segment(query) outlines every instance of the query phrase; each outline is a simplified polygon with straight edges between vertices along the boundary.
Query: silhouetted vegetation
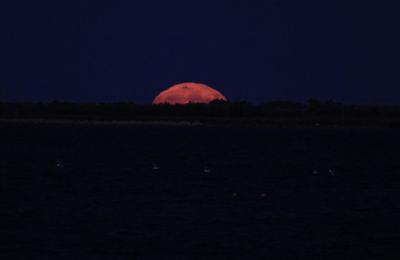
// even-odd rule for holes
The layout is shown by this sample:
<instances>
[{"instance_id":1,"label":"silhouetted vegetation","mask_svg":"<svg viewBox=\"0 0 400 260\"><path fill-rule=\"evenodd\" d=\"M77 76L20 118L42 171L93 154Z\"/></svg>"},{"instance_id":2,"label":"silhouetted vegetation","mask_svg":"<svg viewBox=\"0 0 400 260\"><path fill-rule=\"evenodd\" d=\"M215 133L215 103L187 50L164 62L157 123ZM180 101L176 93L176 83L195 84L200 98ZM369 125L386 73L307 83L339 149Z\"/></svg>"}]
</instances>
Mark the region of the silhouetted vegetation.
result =
<instances>
[{"instance_id":1,"label":"silhouetted vegetation","mask_svg":"<svg viewBox=\"0 0 400 260\"><path fill-rule=\"evenodd\" d=\"M318 125L322 124L329 125L345 125L349 124L364 125L370 125L383 124L391 126L400 126L400 107L379 106L364 106L346 105L332 101L322 101L311 99L306 103L302 103L282 101L267 102L257 105L246 102L233 102L215 101L209 104L170 105L166 104L158 105L140 105L133 103L84 104L60 102L44 103L0 103L0 119L40 119L85 120L158 120L187 121L207 121L218 122L222 124L234 120L244 122L251 121L258 124L291 125Z\"/></svg>"}]
</instances>

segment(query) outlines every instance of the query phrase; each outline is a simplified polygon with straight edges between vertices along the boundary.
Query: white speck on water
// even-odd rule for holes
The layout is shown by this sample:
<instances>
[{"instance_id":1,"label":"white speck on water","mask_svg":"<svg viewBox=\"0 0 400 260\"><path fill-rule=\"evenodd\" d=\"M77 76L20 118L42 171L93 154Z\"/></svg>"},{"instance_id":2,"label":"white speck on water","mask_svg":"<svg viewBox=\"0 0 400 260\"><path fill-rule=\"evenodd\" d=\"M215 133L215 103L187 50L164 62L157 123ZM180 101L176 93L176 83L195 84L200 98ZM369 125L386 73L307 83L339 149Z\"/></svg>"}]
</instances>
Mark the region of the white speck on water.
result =
<instances>
[{"instance_id":1,"label":"white speck on water","mask_svg":"<svg viewBox=\"0 0 400 260\"><path fill-rule=\"evenodd\" d=\"M153 163L152 169L155 171L161 170L160 169L160 168L158 164L157 163Z\"/></svg>"},{"instance_id":2,"label":"white speck on water","mask_svg":"<svg viewBox=\"0 0 400 260\"><path fill-rule=\"evenodd\" d=\"M64 163L60 160L57 160L56 164L57 168L63 168L64 167Z\"/></svg>"},{"instance_id":3,"label":"white speck on water","mask_svg":"<svg viewBox=\"0 0 400 260\"><path fill-rule=\"evenodd\" d=\"M203 169L203 173L207 174L211 173L211 169L207 167L206 167Z\"/></svg>"},{"instance_id":4,"label":"white speck on water","mask_svg":"<svg viewBox=\"0 0 400 260\"><path fill-rule=\"evenodd\" d=\"M320 173L320 171L316 169L314 169L312 173L315 175L321 174Z\"/></svg>"},{"instance_id":5,"label":"white speck on water","mask_svg":"<svg viewBox=\"0 0 400 260\"><path fill-rule=\"evenodd\" d=\"M329 172L331 176L336 176L336 171L332 169L328 169L330 170L327 172Z\"/></svg>"}]
</instances>

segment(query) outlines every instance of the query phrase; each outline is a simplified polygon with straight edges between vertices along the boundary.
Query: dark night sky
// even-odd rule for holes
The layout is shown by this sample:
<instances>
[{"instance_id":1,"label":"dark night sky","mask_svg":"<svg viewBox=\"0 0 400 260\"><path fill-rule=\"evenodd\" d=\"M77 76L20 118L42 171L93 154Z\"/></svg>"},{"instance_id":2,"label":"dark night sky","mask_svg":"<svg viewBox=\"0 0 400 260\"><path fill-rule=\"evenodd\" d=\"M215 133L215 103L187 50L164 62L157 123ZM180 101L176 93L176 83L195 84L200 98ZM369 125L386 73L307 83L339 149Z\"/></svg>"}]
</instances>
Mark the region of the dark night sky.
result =
<instances>
[{"instance_id":1,"label":"dark night sky","mask_svg":"<svg viewBox=\"0 0 400 260\"><path fill-rule=\"evenodd\" d=\"M131 101L141 103L151 102L157 93L173 84L186 81L203 82L218 89L232 100L244 100L255 102L274 100L293 100L304 101L311 97L335 100L350 103L400 103L399 54L399 20L398 9L382 1L353 0L270 0L258 1L208 0L197 1L151 0L143 1L99 0L95 1L79 0L3 0L1 4L2 36L2 46L0 89L0 101L47 101L56 100L86 102L100 102Z\"/></svg>"}]
</instances>

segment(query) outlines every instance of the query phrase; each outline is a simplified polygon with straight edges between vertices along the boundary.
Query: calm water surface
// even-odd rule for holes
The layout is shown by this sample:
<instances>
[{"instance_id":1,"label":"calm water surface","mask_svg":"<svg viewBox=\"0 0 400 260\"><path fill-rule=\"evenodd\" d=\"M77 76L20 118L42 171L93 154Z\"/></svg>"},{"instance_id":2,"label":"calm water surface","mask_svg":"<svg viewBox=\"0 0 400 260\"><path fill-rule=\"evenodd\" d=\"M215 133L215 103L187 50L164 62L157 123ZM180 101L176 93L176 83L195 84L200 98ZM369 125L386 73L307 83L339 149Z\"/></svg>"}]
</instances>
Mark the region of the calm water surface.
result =
<instances>
[{"instance_id":1,"label":"calm water surface","mask_svg":"<svg viewBox=\"0 0 400 260\"><path fill-rule=\"evenodd\" d=\"M290 258L325 259L330 258L377 259L398 255L400 208L400 131L395 129L264 129L208 127L126 126L94 126L30 124L1 124L0 130L1 216L0 259L157 259L227 259L234 258L249 259L271 257L286 259ZM160 170L153 170L156 163Z\"/></svg>"}]
</instances>

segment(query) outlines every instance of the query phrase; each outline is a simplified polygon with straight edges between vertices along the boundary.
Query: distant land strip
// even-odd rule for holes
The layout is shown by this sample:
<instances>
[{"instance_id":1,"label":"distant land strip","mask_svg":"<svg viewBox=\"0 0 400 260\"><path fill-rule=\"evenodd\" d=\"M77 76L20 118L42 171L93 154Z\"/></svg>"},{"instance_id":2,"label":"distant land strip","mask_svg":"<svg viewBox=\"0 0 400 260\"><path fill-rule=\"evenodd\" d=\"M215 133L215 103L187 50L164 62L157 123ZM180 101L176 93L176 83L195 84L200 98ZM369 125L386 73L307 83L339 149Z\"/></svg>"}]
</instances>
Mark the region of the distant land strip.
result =
<instances>
[{"instance_id":1,"label":"distant land strip","mask_svg":"<svg viewBox=\"0 0 400 260\"><path fill-rule=\"evenodd\" d=\"M150 126L201 126L205 124L200 122L178 121L143 121L111 120L72 120L64 119L60 120L54 119L0 119L0 124L44 124L79 125L127 125Z\"/></svg>"},{"instance_id":2,"label":"distant land strip","mask_svg":"<svg viewBox=\"0 0 400 260\"><path fill-rule=\"evenodd\" d=\"M274 128L373 128L378 127L400 128L400 118L386 118L382 120L373 120L362 118L203 118L198 120L184 119L165 119L155 120L151 119L145 120L107 120L85 119L0 119L0 125L14 124L63 125L111 126L134 126L189 127L227 127Z\"/></svg>"},{"instance_id":3,"label":"distant land strip","mask_svg":"<svg viewBox=\"0 0 400 260\"><path fill-rule=\"evenodd\" d=\"M59 102L43 103L0 103L0 123L21 123L101 125L172 126L210 126L233 127L364 127L381 127L400 128L400 106L368 106L348 105L330 101L322 101L311 99L306 103L301 103L286 101L272 101L256 105L246 102L232 102L216 101L209 104L167 105L140 105L133 103L85 104Z\"/></svg>"}]
</instances>

